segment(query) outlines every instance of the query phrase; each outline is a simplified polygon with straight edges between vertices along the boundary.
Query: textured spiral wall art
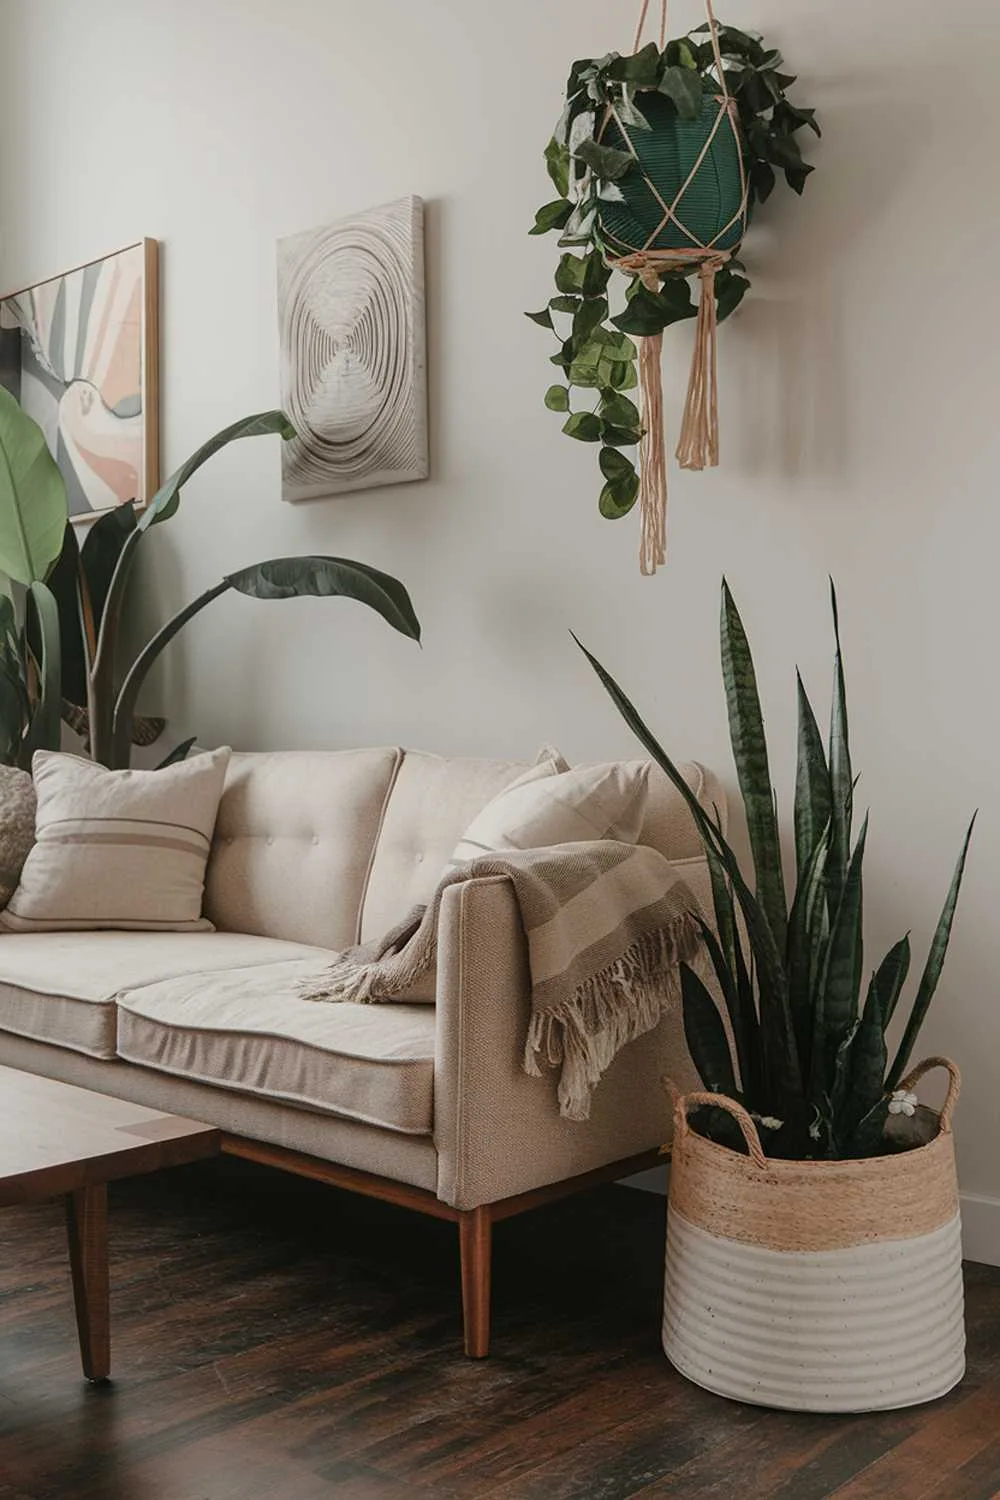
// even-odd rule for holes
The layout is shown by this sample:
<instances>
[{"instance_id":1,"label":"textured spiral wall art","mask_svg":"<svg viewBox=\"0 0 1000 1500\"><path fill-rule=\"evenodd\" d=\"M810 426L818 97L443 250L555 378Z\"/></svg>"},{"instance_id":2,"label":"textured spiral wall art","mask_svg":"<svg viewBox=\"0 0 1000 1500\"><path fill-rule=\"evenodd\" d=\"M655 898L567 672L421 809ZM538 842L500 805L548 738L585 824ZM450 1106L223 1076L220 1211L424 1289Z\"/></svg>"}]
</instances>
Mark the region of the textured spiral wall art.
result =
<instances>
[{"instance_id":1,"label":"textured spiral wall art","mask_svg":"<svg viewBox=\"0 0 1000 1500\"><path fill-rule=\"evenodd\" d=\"M324 497L352 490L425 478L428 474L423 266L423 203L413 195L322 228L290 236L278 241L278 286L282 403L299 436L282 446L282 496L288 502Z\"/></svg>"}]
</instances>

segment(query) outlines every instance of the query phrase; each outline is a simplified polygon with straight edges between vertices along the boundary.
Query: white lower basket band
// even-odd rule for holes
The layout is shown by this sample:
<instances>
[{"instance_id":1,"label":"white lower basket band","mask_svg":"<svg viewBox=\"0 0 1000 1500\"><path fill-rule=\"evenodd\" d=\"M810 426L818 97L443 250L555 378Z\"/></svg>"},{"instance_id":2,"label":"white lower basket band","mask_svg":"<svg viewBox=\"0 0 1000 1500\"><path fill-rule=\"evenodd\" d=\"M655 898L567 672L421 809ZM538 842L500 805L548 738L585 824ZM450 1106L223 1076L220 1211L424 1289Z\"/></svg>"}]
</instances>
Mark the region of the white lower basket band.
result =
<instances>
[{"instance_id":1,"label":"white lower basket band","mask_svg":"<svg viewBox=\"0 0 1000 1500\"><path fill-rule=\"evenodd\" d=\"M824 1413L887 1409L921 1403L943 1395L961 1379L965 1366L964 1306L959 1216L929 1234L827 1251L779 1251L717 1237L697 1227L672 1208L668 1216L663 1348L676 1368L695 1383L736 1400Z\"/></svg>"}]
</instances>

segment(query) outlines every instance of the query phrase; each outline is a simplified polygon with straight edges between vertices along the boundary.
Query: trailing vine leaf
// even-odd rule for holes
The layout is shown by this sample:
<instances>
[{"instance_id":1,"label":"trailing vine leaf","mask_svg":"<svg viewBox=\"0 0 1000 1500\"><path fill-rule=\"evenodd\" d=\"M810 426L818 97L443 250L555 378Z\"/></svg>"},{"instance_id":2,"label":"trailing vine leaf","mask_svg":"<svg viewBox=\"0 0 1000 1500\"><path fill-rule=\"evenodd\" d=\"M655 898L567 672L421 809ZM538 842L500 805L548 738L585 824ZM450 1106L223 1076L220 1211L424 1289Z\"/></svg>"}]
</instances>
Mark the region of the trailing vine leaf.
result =
<instances>
[{"instance_id":1,"label":"trailing vine leaf","mask_svg":"<svg viewBox=\"0 0 1000 1500\"><path fill-rule=\"evenodd\" d=\"M574 206L569 200L559 199L545 205L537 211L534 225L529 232L532 236L546 233L553 229L561 229L567 224L574 210Z\"/></svg>"},{"instance_id":2,"label":"trailing vine leaf","mask_svg":"<svg viewBox=\"0 0 1000 1500\"><path fill-rule=\"evenodd\" d=\"M715 287L717 314L717 321L722 322L738 307L750 286L749 280L745 277L734 274L728 267L724 267L716 273Z\"/></svg>"},{"instance_id":3,"label":"trailing vine leaf","mask_svg":"<svg viewBox=\"0 0 1000 1500\"><path fill-rule=\"evenodd\" d=\"M544 155L550 177L561 199L566 199L569 192L569 177L571 158L566 139L560 140L553 136L546 147Z\"/></svg>"},{"instance_id":4,"label":"trailing vine leaf","mask_svg":"<svg viewBox=\"0 0 1000 1500\"><path fill-rule=\"evenodd\" d=\"M704 98L701 77L696 71L681 66L669 66L664 69L659 85L659 91L673 102L681 119L690 120L697 119L701 112Z\"/></svg>"},{"instance_id":5,"label":"trailing vine leaf","mask_svg":"<svg viewBox=\"0 0 1000 1500\"><path fill-rule=\"evenodd\" d=\"M632 153L601 145L595 140L585 140L576 148L576 157L590 167L600 178L614 182L625 176L634 166L636 158Z\"/></svg>"},{"instance_id":6,"label":"trailing vine leaf","mask_svg":"<svg viewBox=\"0 0 1000 1500\"><path fill-rule=\"evenodd\" d=\"M564 425L563 430L566 434L581 441L590 442L600 441L602 424L595 414L589 412L573 413Z\"/></svg>"},{"instance_id":7,"label":"trailing vine leaf","mask_svg":"<svg viewBox=\"0 0 1000 1500\"><path fill-rule=\"evenodd\" d=\"M538 325L554 331L554 326L549 308L549 306L537 312L528 312L524 315Z\"/></svg>"},{"instance_id":8,"label":"trailing vine leaf","mask_svg":"<svg viewBox=\"0 0 1000 1500\"><path fill-rule=\"evenodd\" d=\"M550 410L560 412L568 412L570 394L568 388L562 385L555 384L549 387L545 397L545 405Z\"/></svg>"}]
</instances>

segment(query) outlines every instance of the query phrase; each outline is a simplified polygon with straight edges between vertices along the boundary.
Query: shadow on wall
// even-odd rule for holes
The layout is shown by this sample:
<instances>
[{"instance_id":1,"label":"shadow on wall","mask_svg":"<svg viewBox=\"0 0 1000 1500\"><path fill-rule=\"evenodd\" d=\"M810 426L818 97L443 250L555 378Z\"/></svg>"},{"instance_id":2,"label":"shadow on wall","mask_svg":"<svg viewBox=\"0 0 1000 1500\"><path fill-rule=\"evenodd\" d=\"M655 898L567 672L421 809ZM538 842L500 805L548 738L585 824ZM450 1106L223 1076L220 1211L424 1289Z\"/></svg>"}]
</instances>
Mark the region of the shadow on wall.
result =
<instances>
[{"instance_id":1,"label":"shadow on wall","mask_svg":"<svg viewBox=\"0 0 1000 1500\"><path fill-rule=\"evenodd\" d=\"M738 338L721 337L722 380L737 383L740 399L732 449L734 460L748 477L778 476L786 480L808 476L836 480L846 477L852 446L843 307L848 296L883 297L893 269L880 249L876 260L868 258L884 221L921 166L918 100L928 96L911 75L882 70L825 80L816 106L825 133L814 154L818 170L805 187L804 211L786 195L775 194L766 209L766 223L749 234L746 259L755 284L738 315Z\"/></svg>"}]
</instances>

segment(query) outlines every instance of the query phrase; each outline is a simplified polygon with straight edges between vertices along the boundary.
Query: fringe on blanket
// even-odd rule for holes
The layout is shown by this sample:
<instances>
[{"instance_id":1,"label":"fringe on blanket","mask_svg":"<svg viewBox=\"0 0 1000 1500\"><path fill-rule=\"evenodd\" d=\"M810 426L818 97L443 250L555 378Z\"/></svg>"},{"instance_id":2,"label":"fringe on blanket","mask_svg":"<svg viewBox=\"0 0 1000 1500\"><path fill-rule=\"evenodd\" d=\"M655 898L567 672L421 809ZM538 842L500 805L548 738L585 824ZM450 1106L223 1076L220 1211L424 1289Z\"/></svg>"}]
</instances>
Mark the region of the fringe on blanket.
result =
<instances>
[{"instance_id":1,"label":"fringe on blanket","mask_svg":"<svg viewBox=\"0 0 1000 1500\"><path fill-rule=\"evenodd\" d=\"M571 998L552 1008L535 1010L530 1020L523 1062L524 1073L542 1077L539 1058L551 1069L559 1069L558 1098L562 1117L581 1122L589 1119L591 1092L624 1045L651 1031L680 998L680 962L694 962L702 942L697 920L686 915L670 927L644 934L610 965L581 984Z\"/></svg>"}]
</instances>

